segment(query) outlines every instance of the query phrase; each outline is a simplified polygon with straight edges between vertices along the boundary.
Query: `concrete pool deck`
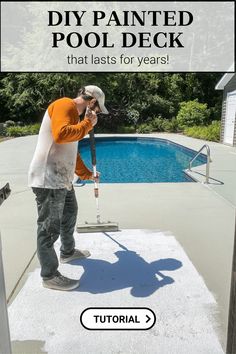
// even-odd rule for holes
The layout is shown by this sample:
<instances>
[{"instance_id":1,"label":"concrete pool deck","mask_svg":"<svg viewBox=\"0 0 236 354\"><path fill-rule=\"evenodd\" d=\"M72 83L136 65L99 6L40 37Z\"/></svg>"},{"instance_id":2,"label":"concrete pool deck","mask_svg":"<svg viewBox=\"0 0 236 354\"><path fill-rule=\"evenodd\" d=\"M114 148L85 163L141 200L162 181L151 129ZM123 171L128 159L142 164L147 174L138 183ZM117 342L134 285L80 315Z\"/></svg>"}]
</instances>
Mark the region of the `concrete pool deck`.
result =
<instances>
[{"instance_id":1,"label":"concrete pool deck","mask_svg":"<svg viewBox=\"0 0 236 354\"><path fill-rule=\"evenodd\" d=\"M164 183L142 184L101 184L101 213L104 219L118 221L121 229L133 229L156 230L172 234L181 245L195 267L204 280L208 288L214 295L218 303L221 323L220 340L225 346L226 335L232 251L235 220L236 192L236 148L229 147L218 143L206 142L210 146L212 161L210 168L210 176L224 183L219 184L212 180L208 186L201 183ZM36 145L37 135L5 141L0 144L0 183L9 182L13 193L1 207L0 219L7 294L10 303L24 284L29 271L33 271L38 265L37 259L33 256L35 251L36 215L36 208L33 194L27 186L27 171ZM95 219L95 211L92 188L92 184L76 188L76 192L80 206L80 221ZM191 138L182 135L161 133L161 134L140 135L164 138L198 151L205 141ZM195 177L205 170L203 165L194 169ZM22 273L24 275L19 283Z\"/></svg>"}]
</instances>

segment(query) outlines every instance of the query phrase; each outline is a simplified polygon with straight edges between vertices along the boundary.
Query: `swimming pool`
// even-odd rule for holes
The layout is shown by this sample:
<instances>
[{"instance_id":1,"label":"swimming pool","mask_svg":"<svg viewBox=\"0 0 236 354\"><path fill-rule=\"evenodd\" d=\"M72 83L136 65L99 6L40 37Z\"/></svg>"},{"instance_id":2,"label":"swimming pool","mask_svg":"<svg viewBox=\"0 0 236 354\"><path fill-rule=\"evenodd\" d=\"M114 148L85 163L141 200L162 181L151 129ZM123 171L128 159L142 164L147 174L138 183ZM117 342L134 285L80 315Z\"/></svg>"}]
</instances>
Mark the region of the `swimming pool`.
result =
<instances>
[{"instance_id":1,"label":"swimming pool","mask_svg":"<svg viewBox=\"0 0 236 354\"><path fill-rule=\"evenodd\" d=\"M168 182L194 182L183 170L187 168L190 160L197 153L195 151L165 139L153 138L131 137L96 137L97 166L97 170L101 172L100 183L145 183ZM92 168L89 139L85 139L79 142L79 149L82 159L89 168ZM202 154L194 161L193 166L197 166L206 163L206 155Z\"/></svg>"}]
</instances>

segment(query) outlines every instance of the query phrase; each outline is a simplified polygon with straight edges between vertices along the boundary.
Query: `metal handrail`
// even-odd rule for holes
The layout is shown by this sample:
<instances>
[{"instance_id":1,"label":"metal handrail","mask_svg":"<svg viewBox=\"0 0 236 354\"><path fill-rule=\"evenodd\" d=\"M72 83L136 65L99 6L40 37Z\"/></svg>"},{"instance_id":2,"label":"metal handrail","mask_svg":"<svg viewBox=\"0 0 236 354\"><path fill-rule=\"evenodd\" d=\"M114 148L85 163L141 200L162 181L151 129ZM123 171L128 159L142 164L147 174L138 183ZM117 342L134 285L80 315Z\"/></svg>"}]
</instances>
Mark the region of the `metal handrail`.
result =
<instances>
[{"instance_id":1,"label":"metal handrail","mask_svg":"<svg viewBox=\"0 0 236 354\"><path fill-rule=\"evenodd\" d=\"M209 169L211 160L210 155L210 149L208 145L206 144L204 144L194 157L190 160L189 165L189 171L191 171L192 164L193 162L198 156L205 147L207 151L207 155L206 172L206 181L203 183L209 183Z\"/></svg>"}]
</instances>

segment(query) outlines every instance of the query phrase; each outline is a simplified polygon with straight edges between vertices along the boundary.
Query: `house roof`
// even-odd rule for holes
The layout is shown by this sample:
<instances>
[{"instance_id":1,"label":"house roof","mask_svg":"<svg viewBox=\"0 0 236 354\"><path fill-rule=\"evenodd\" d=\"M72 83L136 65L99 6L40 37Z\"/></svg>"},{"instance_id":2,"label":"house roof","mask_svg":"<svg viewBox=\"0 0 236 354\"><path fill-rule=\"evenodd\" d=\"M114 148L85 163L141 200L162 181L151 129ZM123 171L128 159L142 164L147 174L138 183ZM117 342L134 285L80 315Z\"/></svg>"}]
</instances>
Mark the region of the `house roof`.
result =
<instances>
[{"instance_id":1,"label":"house roof","mask_svg":"<svg viewBox=\"0 0 236 354\"><path fill-rule=\"evenodd\" d=\"M218 90L223 90L224 88L231 79L235 74L236 73L227 73L223 75L223 76L217 84L216 83L215 89Z\"/></svg>"}]
</instances>

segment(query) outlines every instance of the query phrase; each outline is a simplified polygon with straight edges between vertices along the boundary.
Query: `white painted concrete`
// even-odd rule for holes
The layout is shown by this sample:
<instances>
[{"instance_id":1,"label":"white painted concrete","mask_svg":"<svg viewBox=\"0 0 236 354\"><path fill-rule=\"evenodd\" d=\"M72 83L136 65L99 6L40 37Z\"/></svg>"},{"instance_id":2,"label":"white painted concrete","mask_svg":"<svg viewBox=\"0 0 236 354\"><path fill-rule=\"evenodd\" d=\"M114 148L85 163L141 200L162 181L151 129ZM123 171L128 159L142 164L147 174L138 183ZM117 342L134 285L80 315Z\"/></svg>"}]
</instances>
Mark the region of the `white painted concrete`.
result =
<instances>
[{"instance_id":1,"label":"white painted concrete","mask_svg":"<svg viewBox=\"0 0 236 354\"><path fill-rule=\"evenodd\" d=\"M81 284L77 291L63 292L46 289L42 287L38 268L32 273L18 295L9 308L11 335L13 341L35 341L46 344L41 349L49 354L127 353L148 354L152 353L161 354L223 354L216 332L218 326L217 319L217 306L214 298L207 288L191 262L173 235L155 231L131 230L124 230L117 233L108 233L119 245L105 234L90 234L76 235L76 245L82 249L89 248L93 255L88 259L61 265L60 270L64 275L81 279ZM86 307L126 307L149 307L155 312L157 320L155 326L147 331L89 331L84 329L80 323L80 314ZM58 253L59 241L56 248ZM122 246L128 249L124 250Z\"/></svg>"}]
</instances>

